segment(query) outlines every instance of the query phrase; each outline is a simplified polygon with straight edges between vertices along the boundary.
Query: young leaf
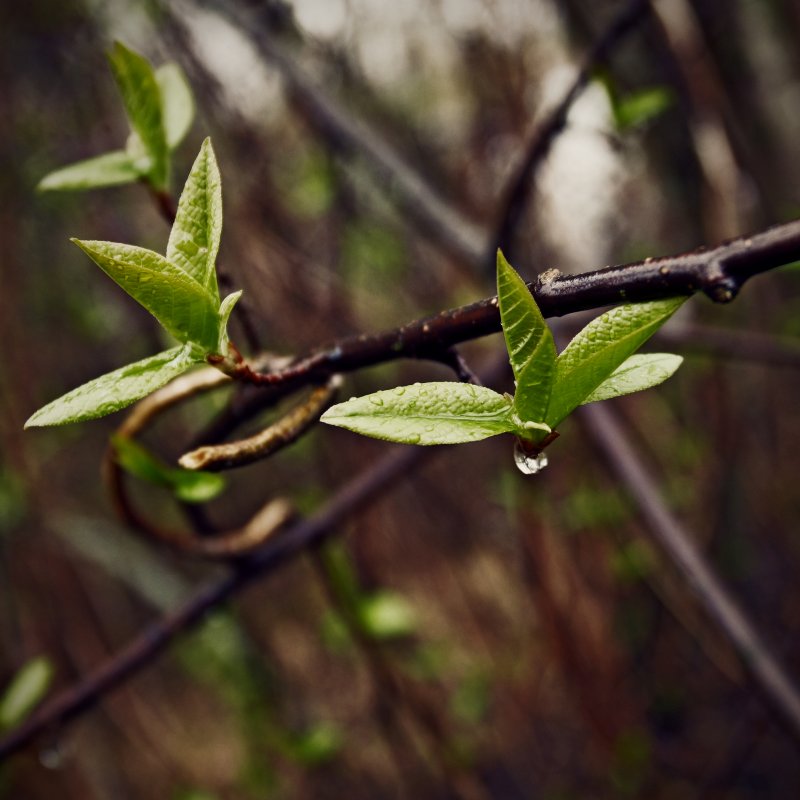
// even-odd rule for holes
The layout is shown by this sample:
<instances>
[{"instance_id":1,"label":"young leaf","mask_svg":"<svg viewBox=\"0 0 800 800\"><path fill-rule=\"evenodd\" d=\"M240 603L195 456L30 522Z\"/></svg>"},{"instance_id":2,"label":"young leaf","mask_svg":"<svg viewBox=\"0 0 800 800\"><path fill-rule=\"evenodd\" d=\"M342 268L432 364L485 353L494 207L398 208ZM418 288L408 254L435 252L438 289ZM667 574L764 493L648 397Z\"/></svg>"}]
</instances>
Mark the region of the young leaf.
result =
<instances>
[{"instance_id":1,"label":"young leaf","mask_svg":"<svg viewBox=\"0 0 800 800\"><path fill-rule=\"evenodd\" d=\"M72 190L81 190L114 186L134 182L141 176L128 152L114 151L106 154L75 163L50 173L41 180L37 188L41 191Z\"/></svg>"},{"instance_id":2,"label":"young leaf","mask_svg":"<svg viewBox=\"0 0 800 800\"><path fill-rule=\"evenodd\" d=\"M632 355L617 368L611 375L583 400L582 404L605 400L651 388L661 383L670 377L676 371L683 361L683 357L673 354L659 353L657 354L640 354Z\"/></svg>"},{"instance_id":3,"label":"young leaf","mask_svg":"<svg viewBox=\"0 0 800 800\"><path fill-rule=\"evenodd\" d=\"M201 471L195 471L169 467L136 442L128 438L120 436L113 436L112 441L118 463L128 472L149 483L169 489L181 500L191 503L204 503L219 495L224 490L226 483L222 475Z\"/></svg>"},{"instance_id":4,"label":"young leaf","mask_svg":"<svg viewBox=\"0 0 800 800\"><path fill-rule=\"evenodd\" d=\"M207 352L215 352L219 338L218 304L206 290L193 278L159 254L144 248L116 243L72 239L98 266L153 315L180 342L194 342Z\"/></svg>"},{"instance_id":5,"label":"young leaf","mask_svg":"<svg viewBox=\"0 0 800 800\"><path fill-rule=\"evenodd\" d=\"M575 408L580 405L634 352L661 326L669 319L686 298L676 298L619 306L598 317L581 330L558 357L552 394L545 421L554 429Z\"/></svg>"},{"instance_id":6,"label":"young leaf","mask_svg":"<svg viewBox=\"0 0 800 800\"><path fill-rule=\"evenodd\" d=\"M517 429L511 418L513 407L510 399L487 388L457 382L430 382L381 391L334 405L322 415L321 421L375 438L404 443L423 445L452 444L475 441Z\"/></svg>"},{"instance_id":7,"label":"young leaf","mask_svg":"<svg viewBox=\"0 0 800 800\"><path fill-rule=\"evenodd\" d=\"M556 354L553 336L525 283L498 249L497 254L497 297L508 354L517 387L514 397L514 405L521 420L538 422L543 419L550 398Z\"/></svg>"},{"instance_id":8,"label":"young leaf","mask_svg":"<svg viewBox=\"0 0 800 800\"><path fill-rule=\"evenodd\" d=\"M54 672L51 662L42 656L29 661L18 671L5 691L0 698L0 731L10 729L22 722L40 701L49 688Z\"/></svg>"},{"instance_id":9,"label":"young leaf","mask_svg":"<svg viewBox=\"0 0 800 800\"><path fill-rule=\"evenodd\" d=\"M208 291L219 305L215 265L222 229L222 208L221 179L211 142L207 137L203 144L191 170L179 201L176 217L169 238L166 254L167 259L189 275Z\"/></svg>"},{"instance_id":10,"label":"young leaf","mask_svg":"<svg viewBox=\"0 0 800 800\"><path fill-rule=\"evenodd\" d=\"M109 62L124 103L131 126L138 135L151 161L148 177L154 186L162 189L168 184L169 156L162 114L161 96L154 72L149 62L141 55L116 42L109 56Z\"/></svg>"},{"instance_id":11,"label":"young leaf","mask_svg":"<svg viewBox=\"0 0 800 800\"><path fill-rule=\"evenodd\" d=\"M189 130L194 119L195 109L192 93L184 74L180 67L174 63L167 63L156 69L155 76L161 95L162 116L167 144L170 150L175 149L185 137Z\"/></svg>"},{"instance_id":12,"label":"young leaf","mask_svg":"<svg viewBox=\"0 0 800 800\"><path fill-rule=\"evenodd\" d=\"M125 152L139 176L146 177L150 174L152 167L153 161L139 135L136 131L131 131L126 142Z\"/></svg>"},{"instance_id":13,"label":"young leaf","mask_svg":"<svg viewBox=\"0 0 800 800\"><path fill-rule=\"evenodd\" d=\"M525 421L543 421L550 399L556 354L552 335L532 295L522 279L508 263L499 250L497 256L497 279L498 299L503 330L516 385L514 404L519 417Z\"/></svg>"},{"instance_id":14,"label":"young leaf","mask_svg":"<svg viewBox=\"0 0 800 800\"><path fill-rule=\"evenodd\" d=\"M24 427L59 425L101 417L121 409L159 388L202 360L189 345L169 350L126 366L88 382L45 406L30 417Z\"/></svg>"},{"instance_id":15,"label":"young leaf","mask_svg":"<svg viewBox=\"0 0 800 800\"><path fill-rule=\"evenodd\" d=\"M220 305L218 313L219 319L219 340L217 348L218 353L225 355L228 349L227 345L228 341L227 326L231 313L234 307L239 300L243 292L242 289L227 296L226 296Z\"/></svg>"}]
</instances>

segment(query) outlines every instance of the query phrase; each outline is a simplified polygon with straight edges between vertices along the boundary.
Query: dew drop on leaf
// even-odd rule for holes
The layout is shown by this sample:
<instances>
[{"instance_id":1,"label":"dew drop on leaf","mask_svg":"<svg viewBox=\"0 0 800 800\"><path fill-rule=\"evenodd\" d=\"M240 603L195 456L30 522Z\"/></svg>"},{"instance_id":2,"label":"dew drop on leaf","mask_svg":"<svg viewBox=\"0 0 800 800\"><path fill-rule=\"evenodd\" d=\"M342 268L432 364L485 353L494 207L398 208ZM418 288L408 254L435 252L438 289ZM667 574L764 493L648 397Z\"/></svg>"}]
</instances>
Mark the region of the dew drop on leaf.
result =
<instances>
[{"instance_id":1,"label":"dew drop on leaf","mask_svg":"<svg viewBox=\"0 0 800 800\"><path fill-rule=\"evenodd\" d=\"M380 406L379 407L384 405L384 401L381 398L373 396L369 398L371 403L376 406Z\"/></svg>"},{"instance_id":2,"label":"dew drop on leaf","mask_svg":"<svg viewBox=\"0 0 800 800\"><path fill-rule=\"evenodd\" d=\"M406 393L405 392L405 387L398 387L393 390L395 395L400 396L401 396Z\"/></svg>"},{"instance_id":3,"label":"dew drop on leaf","mask_svg":"<svg viewBox=\"0 0 800 800\"><path fill-rule=\"evenodd\" d=\"M514 448L514 461L518 469L524 474L528 475L538 473L548 465L548 460L547 456L543 451L535 454L526 453L521 443L517 441Z\"/></svg>"},{"instance_id":4,"label":"dew drop on leaf","mask_svg":"<svg viewBox=\"0 0 800 800\"><path fill-rule=\"evenodd\" d=\"M419 434L409 434L406 439L407 443L411 444L415 444L419 442L421 438Z\"/></svg>"}]
</instances>

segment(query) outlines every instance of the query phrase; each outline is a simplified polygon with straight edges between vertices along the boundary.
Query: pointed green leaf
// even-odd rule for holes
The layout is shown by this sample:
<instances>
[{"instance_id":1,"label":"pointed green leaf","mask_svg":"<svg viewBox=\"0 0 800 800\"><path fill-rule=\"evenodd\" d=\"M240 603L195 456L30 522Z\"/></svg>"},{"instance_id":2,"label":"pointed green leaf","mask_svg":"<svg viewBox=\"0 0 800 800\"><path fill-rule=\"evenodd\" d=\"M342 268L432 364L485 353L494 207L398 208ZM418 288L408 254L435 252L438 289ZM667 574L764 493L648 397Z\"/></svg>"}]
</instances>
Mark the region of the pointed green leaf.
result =
<instances>
[{"instance_id":1,"label":"pointed green leaf","mask_svg":"<svg viewBox=\"0 0 800 800\"><path fill-rule=\"evenodd\" d=\"M125 151L115 151L72 164L52 172L40 181L37 188L41 191L70 190L82 190L120 185L130 183L139 179L140 174L130 156Z\"/></svg>"},{"instance_id":2,"label":"pointed green leaf","mask_svg":"<svg viewBox=\"0 0 800 800\"><path fill-rule=\"evenodd\" d=\"M157 253L146 249L124 244L72 239L75 243L119 285L158 319L165 329L182 342L194 342L207 352L216 352L219 335L218 305L206 290L182 270Z\"/></svg>"},{"instance_id":3,"label":"pointed green leaf","mask_svg":"<svg viewBox=\"0 0 800 800\"><path fill-rule=\"evenodd\" d=\"M375 438L404 443L424 445L451 444L474 441L516 429L511 419L512 403L510 399L487 388L457 382L430 382L380 391L335 405L322 414L321 421Z\"/></svg>"},{"instance_id":4,"label":"pointed green leaf","mask_svg":"<svg viewBox=\"0 0 800 800\"><path fill-rule=\"evenodd\" d=\"M169 489L181 500L191 503L203 503L212 500L224 490L226 482L222 476L214 473L169 467L137 442L122 436L113 436L112 440L117 462L128 472L149 483Z\"/></svg>"},{"instance_id":5,"label":"pointed green leaf","mask_svg":"<svg viewBox=\"0 0 800 800\"><path fill-rule=\"evenodd\" d=\"M656 354L638 354L631 356L616 369L611 375L583 400L582 404L605 400L651 388L661 383L670 377L676 371L683 361L682 357L674 354L658 353Z\"/></svg>"},{"instance_id":6,"label":"pointed green leaf","mask_svg":"<svg viewBox=\"0 0 800 800\"><path fill-rule=\"evenodd\" d=\"M219 317L219 335L218 352L224 355L227 351L228 337L227 328L229 319L234 307L241 297L243 290L238 291L226 296L220 305L218 313Z\"/></svg>"},{"instance_id":7,"label":"pointed green leaf","mask_svg":"<svg viewBox=\"0 0 800 800\"><path fill-rule=\"evenodd\" d=\"M210 139L206 139L194 163L180 198L176 216L170 235L166 253L167 259L191 276L219 302L215 265L222 229L222 208L221 179Z\"/></svg>"},{"instance_id":8,"label":"pointed green leaf","mask_svg":"<svg viewBox=\"0 0 800 800\"><path fill-rule=\"evenodd\" d=\"M545 421L554 429L575 408L581 404L682 305L686 298L680 297L671 299L624 305L612 309L594 320L575 336L557 360L554 386Z\"/></svg>"},{"instance_id":9,"label":"pointed green leaf","mask_svg":"<svg viewBox=\"0 0 800 800\"><path fill-rule=\"evenodd\" d=\"M191 126L195 113L195 107L191 89L181 68L176 63L167 63L158 68L155 72L155 77L159 87L161 96L162 116L166 139L169 149L174 150L185 137Z\"/></svg>"},{"instance_id":10,"label":"pointed green leaf","mask_svg":"<svg viewBox=\"0 0 800 800\"><path fill-rule=\"evenodd\" d=\"M122 97L131 126L138 135L152 162L148 176L153 185L159 188L165 188L168 182L169 156L162 113L161 94L151 64L142 56L116 41L109 57L111 68Z\"/></svg>"},{"instance_id":11,"label":"pointed green leaf","mask_svg":"<svg viewBox=\"0 0 800 800\"><path fill-rule=\"evenodd\" d=\"M47 658L37 657L27 662L16 674L9 685L0 698L0 731L10 729L21 723L41 700L46 693L51 683L54 671L53 666Z\"/></svg>"},{"instance_id":12,"label":"pointed green leaf","mask_svg":"<svg viewBox=\"0 0 800 800\"><path fill-rule=\"evenodd\" d=\"M177 347L126 366L88 382L45 406L30 417L24 427L59 425L92 419L107 415L123 408L157 389L203 359L188 346Z\"/></svg>"},{"instance_id":13,"label":"pointed green leaf","mask_svg":"<svg viewBox=\"0 0 800 800\"><path fill-rule=\"evenodd\" d=\"M516 385L514 404L520 418L525 421L543 421L550 398L556 354L552 335L532 295L523 280L508 263L499 250L497 256L497 279L498 299L503 330Z\"/></svg>"}]
</instances>

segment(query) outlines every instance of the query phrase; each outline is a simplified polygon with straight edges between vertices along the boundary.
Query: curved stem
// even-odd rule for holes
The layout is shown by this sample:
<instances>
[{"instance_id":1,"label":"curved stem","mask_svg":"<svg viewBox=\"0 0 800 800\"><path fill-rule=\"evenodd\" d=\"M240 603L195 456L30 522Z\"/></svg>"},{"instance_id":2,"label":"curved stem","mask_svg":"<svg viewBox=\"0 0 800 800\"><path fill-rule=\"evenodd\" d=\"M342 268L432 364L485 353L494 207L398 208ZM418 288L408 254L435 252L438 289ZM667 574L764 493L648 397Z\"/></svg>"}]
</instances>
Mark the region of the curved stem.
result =
<instances>
[{"instance_id":1,"label":"curved stem","mask_svg":"<svg viewBox=\"0 0 800 800\"><path fill-rule=\"evenodd\" d=\"M119 515L126 523L158 542L188 554L209 558L228 560L238 558L260 546L294 516L294 510L288 501L281 499L269 500L244 526L208 537L199 537L187 532L162 527L151 522L134 507L125 489L125 475L117 460L113 445L109 445L103 464L103 472L112 500ZM149 396L136 405L117 431L117 437L133 438L159 415L175 404L198 394L219 387L230 380L216 369L205 369L182 376Z\"/></svg>"}]
</instances>

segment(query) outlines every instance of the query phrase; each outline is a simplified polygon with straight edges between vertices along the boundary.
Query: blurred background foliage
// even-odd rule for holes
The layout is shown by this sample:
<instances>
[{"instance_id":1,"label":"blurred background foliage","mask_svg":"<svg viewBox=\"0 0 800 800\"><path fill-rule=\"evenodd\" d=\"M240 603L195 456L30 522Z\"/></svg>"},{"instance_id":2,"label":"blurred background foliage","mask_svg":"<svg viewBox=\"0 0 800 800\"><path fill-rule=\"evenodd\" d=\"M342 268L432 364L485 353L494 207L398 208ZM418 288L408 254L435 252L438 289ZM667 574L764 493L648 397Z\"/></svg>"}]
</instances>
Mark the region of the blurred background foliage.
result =
<instances>
[{"instance_id":1,"label":"blurred background foliage","mask_svg":"<svg viewBox=\"0 0 800 800\"><path fill-rule=\"evenodd\" d=\"M179 61L195 92L199 117L176 159L172 186L178 191L204 135L212 135L223 175L225 216L221 261L230 288L242 287L260 347L295 354L345 334L377 330L493 293L491 262L419 225L397 180L325 134L268 54L277 42L333 102L462 216L464 230L485 233L496 224L500 193L537 124L563 95L588 48L626 2L578 0L190 0L162 5L154 0L29 0L0 8L2 253L0 416L0 729L14 725L46 691L66 687L221 569L158 551L117 524L99 476L99 462L118 417L76 427L22 433L28 414L65 390L163 347L156 325L67 242L70 236L128 242L162 251L169 231L144 188L133 186L80 194L36 194L37 181L56 167L118 147L128 130L104 54L117 38L159 62ZM517 473L504 438L443 450L342 530L336 541L254 586L89 714L0 767L0 797L207 800L264 798L784 798L800 785L798 752L753 694L735 657L671 567L645 539L633 507L574 422L568 422L545 473L531 480ZM599 68L538 175L537 189L509 247L515 267L529 279L553 265L567 272L675 252L795 217L800 209L800 15L793 0L663 0ZM665 495L793 672L800 666L799 419L800 272L791 267L758 278L730 308L695 299L674 326L670 347L688 356L680 375L660 389L614 402L659 474ZM286 495L305 513L381 455L384 445L331 429L317 430L275 458L232 475L208 513L220 525L240 524L271 494ZM145 441L171 461L224 398L213 396L170 414ZM346 395L448 374L436 365L400 362L347 377ZM712 354L697 326L766 337L761 358L746 358L731 344ZM181 519L167 491L145 487L138 498L154 519ZM503 346L492 337L464 348L477 366ZM779 367L762 356L778 344L793 352ZM245 346L248 338L234 315L233 336Z\"/></svg>"}]
</instances>

